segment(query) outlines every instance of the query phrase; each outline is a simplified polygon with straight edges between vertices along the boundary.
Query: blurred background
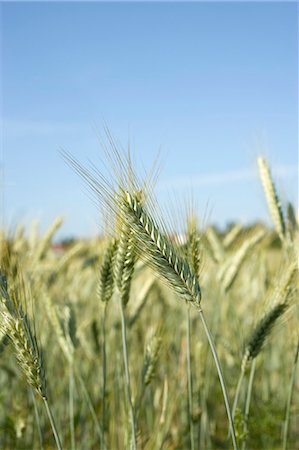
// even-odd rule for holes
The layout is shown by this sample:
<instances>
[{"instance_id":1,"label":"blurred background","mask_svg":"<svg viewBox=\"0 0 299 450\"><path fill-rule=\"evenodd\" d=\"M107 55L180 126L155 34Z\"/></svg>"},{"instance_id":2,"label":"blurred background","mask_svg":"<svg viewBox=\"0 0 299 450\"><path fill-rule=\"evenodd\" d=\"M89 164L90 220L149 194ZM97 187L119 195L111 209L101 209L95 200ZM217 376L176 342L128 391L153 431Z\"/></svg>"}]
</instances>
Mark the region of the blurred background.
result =
<instances>
[{"instance_id":1,"label":"blurred background","mask_svg":"<svg viewBox=\"0 0 299 450\"><path fill-rule=\"evenodd\" d=\"M65 221L58 238L95 236L99 231L99 211L86 195L84 184L65 163L58 152L62 149L68 151L85 164L91 159L101 171L105 125L125 149L129 144L138 163L149 169L160 150L161 172L156 188L158 199L162 206L170 196L183 200L192 194L198 207L199 218L223 227L236 220L245 224L268 219L267 209L257 173L256 156L261 154L269 159L283 200L289 199L297 206L298 186L298 4L285 2L253 3L151 3L1 2L1 177L0 181L2 224L7 228L38 219L43 230L58 215L64 215Z\"/></svg>"}]
</instances>

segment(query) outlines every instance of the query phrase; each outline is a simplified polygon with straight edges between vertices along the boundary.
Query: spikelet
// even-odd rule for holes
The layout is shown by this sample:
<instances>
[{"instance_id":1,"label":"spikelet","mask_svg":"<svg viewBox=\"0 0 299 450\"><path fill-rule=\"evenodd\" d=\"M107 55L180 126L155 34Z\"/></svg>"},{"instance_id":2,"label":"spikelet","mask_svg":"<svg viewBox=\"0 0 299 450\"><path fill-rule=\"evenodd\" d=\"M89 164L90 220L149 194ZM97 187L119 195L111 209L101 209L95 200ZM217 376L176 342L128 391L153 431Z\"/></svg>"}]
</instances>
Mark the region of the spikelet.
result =
<instances>
[{"instance_id":1,"label":"spikelet","mask_svg":"<svg viewBox=\"0 0 299 450\"><path fill-rule=\"evenodd\" d=\"M269 210L276 230L281 240L283 240L285 236L286 231L286 227L282 208L270 170L269 166L266 160L262 157L258 157L258 164L260 176L264 191L267 201Z\"/></svg>"},{"instance_id":2,"label":"spikelet","mask_svg":"<svg viewBox=\"0 0 299 450\"><path fill-rule=\"evenodd\" d=\"M113 294L114 282L114 271L113 269L114 265L114 261L118 243L114 237L110 242L105 252L100 270L99 282L98 287L98 295L102 302L107 303L111 298Z\"/></svg>"},{"instance_id":3,"label":"spikelet","mask_svg":"<svg viewBox=\"0 0 299 450\"><path fill-rule=\"evenodd\" d=\"M130 192L124 192L120 199L120 203L123 211L123 215L126 219L129 227L133 234L138 246L143 251L142 255L148 261L151 266L173 289L180 296L194 305L198 307L201 300L201 290L196 276L185 258L179 254L179 252L166 236L162 234L152 219L135 197Z\"/></svg>"}]
</instances>

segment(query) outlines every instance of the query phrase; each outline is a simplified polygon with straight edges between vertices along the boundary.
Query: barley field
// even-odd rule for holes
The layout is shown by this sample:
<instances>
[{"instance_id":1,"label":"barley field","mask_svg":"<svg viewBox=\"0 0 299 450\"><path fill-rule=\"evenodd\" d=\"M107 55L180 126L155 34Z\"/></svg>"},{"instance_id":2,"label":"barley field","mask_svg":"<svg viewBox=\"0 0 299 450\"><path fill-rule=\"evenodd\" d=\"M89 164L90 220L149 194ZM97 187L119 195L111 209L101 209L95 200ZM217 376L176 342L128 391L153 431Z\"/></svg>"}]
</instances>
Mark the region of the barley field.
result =
<instances>
[{"instance_id":1,"label":"barley field","mask_svg":"<svg viewBox=\"0 0 299 450\"><path fill-rule=\"evenodd\" d=\"M108 224L106 234L94 239L55 243L55 234L63 222L59 217L41 236L35 223L27 230L20 226L0 234L1 273L0 278L0 349L1 354L0 379L0 449L111 449L178 450L191 449L294 450L299 448L299 394L298 361L299 339L298 286L298 220L293 205L281 203L267 160L258 158L261 186L273 225L257 224L245 227L237 223L220 232L217 228L199 223L200 212L189 209L185 219L184 234L169 233L166 219L156 212L151 181L139 182L132 172L129 159L117 160L119 168L116 187L99 174L88 171L68 155L64 158L87 182L105 213Z\"/></svg>"}]
</instances>

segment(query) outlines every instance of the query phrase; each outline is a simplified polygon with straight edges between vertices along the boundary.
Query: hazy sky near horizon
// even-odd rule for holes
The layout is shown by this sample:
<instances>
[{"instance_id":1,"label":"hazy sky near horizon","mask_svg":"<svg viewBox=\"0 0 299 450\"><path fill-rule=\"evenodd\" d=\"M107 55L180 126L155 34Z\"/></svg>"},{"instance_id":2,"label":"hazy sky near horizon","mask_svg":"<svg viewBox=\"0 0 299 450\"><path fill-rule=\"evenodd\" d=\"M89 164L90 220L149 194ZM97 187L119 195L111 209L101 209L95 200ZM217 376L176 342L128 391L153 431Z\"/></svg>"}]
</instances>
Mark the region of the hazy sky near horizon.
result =
<instances>
[{"instance_id":1,"label":"hazy sky near horizon","mask_svg":"<svg viewBox=\"0 0 299 450\"><path fill-rule=\"evenodd\" d=\"M62 235L90 235L97 231L98 211L86 194L82 181L66 166L59 153L60 149L66 149L85 164L89 158L101 168L101 147L98 135L104 136L103 126L107 125L114 137L126 147L129 141L136 160L150 168L160 149L162 165L156 195L163 206L170 194L175 199L187 198L192 190L198 209L198 215L222 226L233 220L250 221L268 218L268 213L257 176L256 157L260 152L270 159L283 198L297 203L298 191L298 4L285 2L261 3L105 3L37 2L27 3L1 2L1 127L2 131L1 166L4 176L0 182L2 215L8 227L38 218L43 228L61 213L65 218Z\"/></svg>"}]
</instances>

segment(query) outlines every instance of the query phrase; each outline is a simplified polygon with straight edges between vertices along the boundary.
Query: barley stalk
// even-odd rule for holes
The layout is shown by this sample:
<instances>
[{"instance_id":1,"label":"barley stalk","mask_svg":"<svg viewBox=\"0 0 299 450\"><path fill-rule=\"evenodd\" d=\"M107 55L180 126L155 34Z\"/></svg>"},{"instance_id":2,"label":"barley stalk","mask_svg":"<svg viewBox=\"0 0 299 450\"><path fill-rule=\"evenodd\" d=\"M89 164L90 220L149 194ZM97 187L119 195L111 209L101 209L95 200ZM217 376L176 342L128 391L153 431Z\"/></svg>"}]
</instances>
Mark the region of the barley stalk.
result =
<instances>
[{"instance_id":1,"label":"barley stalk","mask_svg":"<svg viewBox=\"0 0 299 450\"><path fill-rule=\"evenodd\" d=\"M254 359L252 364L251 367L248 386L246 399L245 410L245 416L243 433L245 437L242 444L242 450L246 450L247 444L248 424L250 406L252 394L254 375L255 375L256 363L256 359Z\"/></svg>"},{"instance_id":2,"label":"barley stalk","mask_svg":"<svg viewBox=\"0 0 299 450\"><path fill-rule=\"evenodd\" d=\"M149 262L162 278L167 281L177 294L195 306L198 310L212 352L219 377L231 431L231 435L234 449L237 449L233 420L231 414L227 391L221 367L213 340L204 316L200 306L201 296L201 290L197 278L186 260L178 254L174 247L165 236L162 235L152 219L145 211L134 196L128 192L125 192L122 199L122 207L123 215L127 220L131 228L134 232L134 236L138 245L145 250L146 257Z\"/></svg>"},{"instance_id":3,"label":"barley stalk","mask_svg":"<svg viewBox=\"0 0 299 450\"><path fill-rule=\"evenodd\" d=\"M38 345L36 337L33 332L31 324L27 315L23 311L22 306L16 296L12 300L7 289L7 281L5 276L1 272L0 277L0 293L1 297L0 310L0 318L1 316L0 328L6 331L14 347L16 358L21 369L27 380L28 384L34 388L44 402L58 450L62 450L61 443L54 418L47 400L46 383L45 372L42 355Z\"/></svg>"},{"instance_id":4,"label":"barley stalk","mask_svg":"<svg viewBox=\"0 0 299 450\"><path fill-rule=\"evenodd\" d=\"M285 417L283 431L283 450L287 450L287 445L290 415L292 398L295 382L297 368L298 364L299 350L299 341L298 339L297 347L295 353L294 362L293 360L292 370L288 391L287 399Z\"/></svg>"}]
</instances>

